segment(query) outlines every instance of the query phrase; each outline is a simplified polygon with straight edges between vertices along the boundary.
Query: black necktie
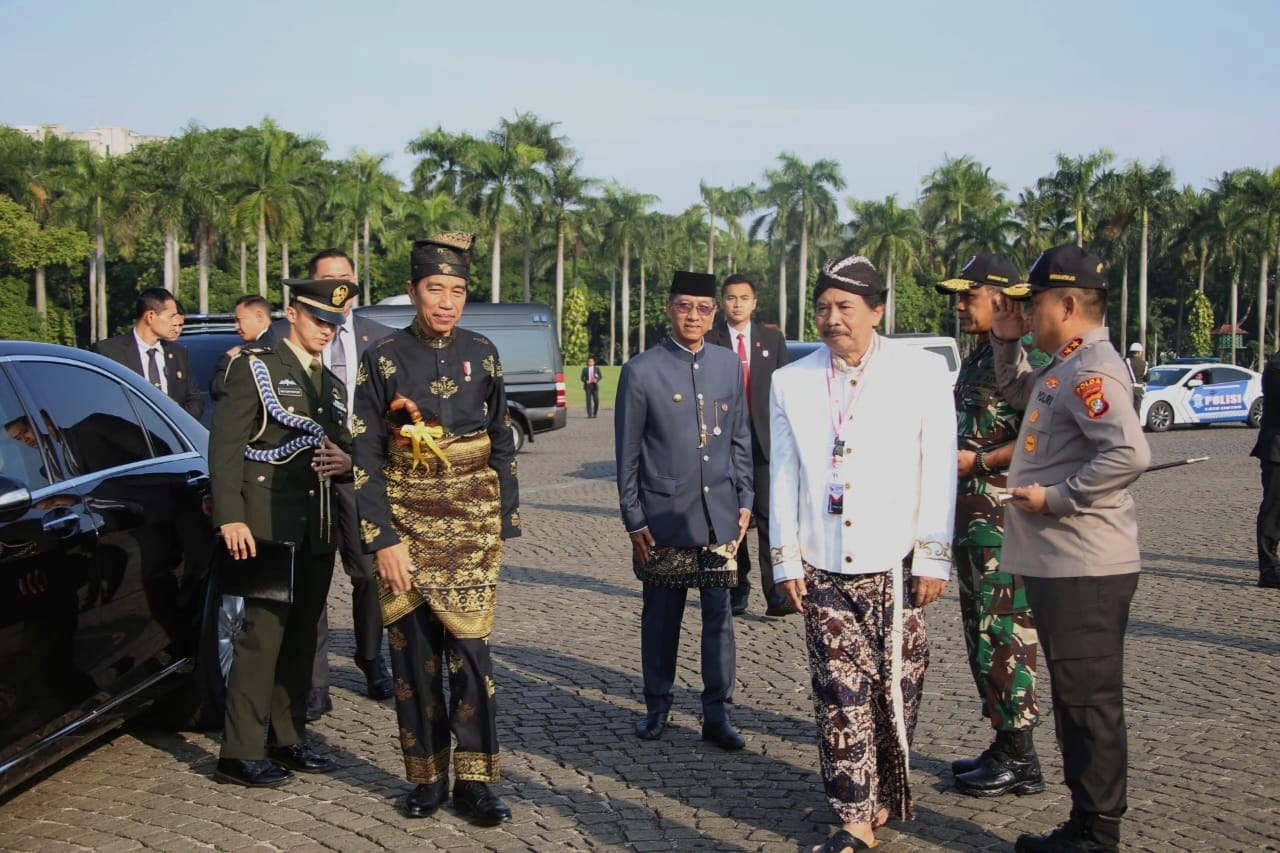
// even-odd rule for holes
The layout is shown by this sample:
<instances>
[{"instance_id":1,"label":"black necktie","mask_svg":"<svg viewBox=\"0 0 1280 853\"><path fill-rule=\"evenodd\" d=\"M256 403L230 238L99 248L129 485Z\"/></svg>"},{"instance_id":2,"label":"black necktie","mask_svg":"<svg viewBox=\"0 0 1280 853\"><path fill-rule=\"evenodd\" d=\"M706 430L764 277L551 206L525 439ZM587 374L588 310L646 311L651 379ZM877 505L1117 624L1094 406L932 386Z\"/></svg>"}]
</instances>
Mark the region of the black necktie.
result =
<instances>
[{"instance_id":1,"label":"black necktie","mask_svg":"<svg viewBox=\"0 0 1280 853\"><path fill-rule=\"evenodd\" d=\"M148 381L157 388L163 389L158 360L158 348L153 347L148 350L148 356L147 375Z\"/></svg>"}]
</instances>

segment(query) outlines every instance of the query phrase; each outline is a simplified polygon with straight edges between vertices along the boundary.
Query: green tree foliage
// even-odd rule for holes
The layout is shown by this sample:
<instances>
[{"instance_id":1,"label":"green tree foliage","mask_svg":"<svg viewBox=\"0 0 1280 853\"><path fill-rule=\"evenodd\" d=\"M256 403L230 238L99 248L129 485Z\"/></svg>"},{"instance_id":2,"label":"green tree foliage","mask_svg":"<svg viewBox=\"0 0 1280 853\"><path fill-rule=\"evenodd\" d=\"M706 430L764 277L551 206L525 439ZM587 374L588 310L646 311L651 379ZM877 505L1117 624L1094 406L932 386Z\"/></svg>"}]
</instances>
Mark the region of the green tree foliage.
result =
<instances>
[{"instance_id":1,"label":"green tree foliage","mask_svg":"<svg viewBox=\"0 0 1280 853\"><path fill-rule=\"evenodd\" d=\"M1188 354L1194 356L1209 356L1213 354L1213 343L1212 336L1214 329L1213 311L1208 298L1204 293L1197 291L1192 295L1188 312Z\"/></svg>"},{"instance_id":2,"label":"green tree foliage","mask_svg":"<svg viewBox=\"0 0 1280 853\"><path fill-rule=\"evenodd\" d=\"M50 307L47 317L42 318L30 303L30 283L19 278L0 278L0 339L37 341L75 346L74 328L69 312L62 308Z\"/></svg>"},{"instance_id":3,"label":"green tree foliage","mask_svg":"<svg viewBox=\"0 0 1280 853\"><path fill-rule=\"evenodd\" d=\"M561 342L564 363L571 365L584 365L588 356L588 302L586 290L581 285L573 288L566 294L564 304L564 336Z\"/></svg>"}]
</instances>

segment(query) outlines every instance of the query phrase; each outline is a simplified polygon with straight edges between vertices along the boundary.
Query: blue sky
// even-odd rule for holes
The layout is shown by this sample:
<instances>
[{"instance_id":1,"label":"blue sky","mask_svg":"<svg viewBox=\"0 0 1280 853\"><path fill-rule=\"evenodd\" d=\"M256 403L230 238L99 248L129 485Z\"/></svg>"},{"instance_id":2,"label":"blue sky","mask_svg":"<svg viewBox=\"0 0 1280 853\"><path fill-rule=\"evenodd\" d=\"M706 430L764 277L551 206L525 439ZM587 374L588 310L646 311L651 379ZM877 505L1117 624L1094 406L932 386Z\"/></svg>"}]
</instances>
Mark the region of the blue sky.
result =
<instances>
[{"instance_id":1,"label":"blue sky","mask_svg":"<svg viewBox=\"0 0 1280 853\"><path fill-rule=\"evenodd\" d=\"M1109 146L1121 161L1165 159L1181 182L1203 187L1227 168L1280 166L1280 54L1272 41L1280 26L1280 3L1271 0L1027 2L697 2L397 2L173 2L0 0L0 124L122 125L145 134L175 134L192 119L206 127L250 125L269 115L291 130L323 136L335 157L358 147L392 155L393 171L406 178L413 164L404 144L426 128L482 133L519 109L557 122L581 155L586 173L660 196L659 208L674 213L697 200L699 179L721 186L756 182L782 151L840 161L848 187L842 196L915 198L921 177L949 155L973 154L1015 192L1051 170L1056 152L1078 154Z\"/></svg>"}]
</instances>

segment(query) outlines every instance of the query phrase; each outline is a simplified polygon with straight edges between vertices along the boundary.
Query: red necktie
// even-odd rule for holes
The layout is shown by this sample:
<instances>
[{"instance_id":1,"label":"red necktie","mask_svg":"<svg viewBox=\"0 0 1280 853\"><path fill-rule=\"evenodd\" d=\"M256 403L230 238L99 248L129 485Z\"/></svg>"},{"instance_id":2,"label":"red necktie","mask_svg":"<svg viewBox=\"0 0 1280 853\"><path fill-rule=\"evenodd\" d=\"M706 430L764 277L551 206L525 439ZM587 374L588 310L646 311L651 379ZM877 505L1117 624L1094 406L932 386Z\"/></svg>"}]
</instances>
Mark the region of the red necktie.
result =
<instances>
[{"instance_id":1,"label":"red necktie","mask_svg":"<svg viewBox=\"0 0 1280 853\"><path fill-rule=\"evenodd\" d=\"M739 333L737 337L737 354L742 366L743 376L748 408L750 413L750 403L751 399L750 390L750 375L749 360L745 343L745 335Z\"/></svg>"}]
</instances>

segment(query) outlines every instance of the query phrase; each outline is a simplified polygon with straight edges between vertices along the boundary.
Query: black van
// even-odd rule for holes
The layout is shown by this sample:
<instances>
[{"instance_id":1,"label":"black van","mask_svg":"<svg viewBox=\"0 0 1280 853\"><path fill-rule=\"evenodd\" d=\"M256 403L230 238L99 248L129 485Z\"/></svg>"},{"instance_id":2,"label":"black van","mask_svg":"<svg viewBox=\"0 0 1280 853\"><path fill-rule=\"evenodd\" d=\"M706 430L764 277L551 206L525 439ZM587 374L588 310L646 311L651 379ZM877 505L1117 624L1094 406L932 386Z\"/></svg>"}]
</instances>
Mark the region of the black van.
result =
<instances>
[{"instance_id":1,"label":"black van","mask_svg":"<svg viewBox=\"0 0 1280 853\"><path fill-rule=\"evenodd\" d=\"M537 433L564 428L567 424L566 389L562 356L553 322L554 313L550 307L537 303L502 303L468 302L460 326L480 333L493 340L501 358L509 413L517 450ZM406 294L390 297L376 304L355 309L360 315L393 328L407 328L416 313Z\"/></svg>"}]
</instances>

